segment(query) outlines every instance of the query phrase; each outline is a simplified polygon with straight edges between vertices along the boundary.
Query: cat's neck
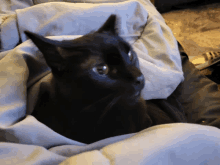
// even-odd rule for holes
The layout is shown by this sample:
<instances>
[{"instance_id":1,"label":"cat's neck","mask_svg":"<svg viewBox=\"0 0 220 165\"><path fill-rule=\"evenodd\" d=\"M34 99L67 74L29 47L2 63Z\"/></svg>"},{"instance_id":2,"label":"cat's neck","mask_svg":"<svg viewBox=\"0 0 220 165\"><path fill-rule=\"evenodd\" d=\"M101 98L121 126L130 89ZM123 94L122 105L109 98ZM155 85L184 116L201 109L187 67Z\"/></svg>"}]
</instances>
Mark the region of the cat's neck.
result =
<instances>
[{"instance_id":1,"label":"cat's neck","mask_svg":"<svg viewBox=\"0 0 220 165\"><path fill-rule=\"evenodd\" d=\"M79 112L86 107L90 106L93 102L94 104L94 100L84 99L87 98L87 97L84 90L72 82L71 85L71 86L66 83L66 84L59 81L58 82L54 76L51 80L51 91L54 91L50 93L50 102L54 105L56 109L60 109L60 110L64 109L66 110L70 110L77 113Z\"/></svg>"}]
</instances>

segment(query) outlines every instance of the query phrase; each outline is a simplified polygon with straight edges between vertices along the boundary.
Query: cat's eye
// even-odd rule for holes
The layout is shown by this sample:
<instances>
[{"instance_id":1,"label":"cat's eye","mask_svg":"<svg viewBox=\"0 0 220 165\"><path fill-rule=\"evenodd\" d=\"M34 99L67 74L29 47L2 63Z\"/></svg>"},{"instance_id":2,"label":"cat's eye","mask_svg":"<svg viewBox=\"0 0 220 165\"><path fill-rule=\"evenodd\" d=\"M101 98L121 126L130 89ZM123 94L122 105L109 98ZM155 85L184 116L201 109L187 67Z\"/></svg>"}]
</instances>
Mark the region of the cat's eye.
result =
<instances>
[{"instance_id":1,"label":"cat's eye","mask_svg":"<svg viewBox=\"0 0 220 165\"><path fill-rule=\"evenodd\" d=\"M129 60L132 61L133 57L132 53L131 52L131 51L128 52Z\"/></svg>"},{"instance_id":2,"label":"cat's eye","mask_svg":"<svg viewBox=\"0 0 220 165\"><path fill-rule=\"evenodd\" d=\"M107 65L100 65L95 67L92 69L99 74L102 75L103 75L108 73L109 69Z\"/></svg>"}]
</instances>

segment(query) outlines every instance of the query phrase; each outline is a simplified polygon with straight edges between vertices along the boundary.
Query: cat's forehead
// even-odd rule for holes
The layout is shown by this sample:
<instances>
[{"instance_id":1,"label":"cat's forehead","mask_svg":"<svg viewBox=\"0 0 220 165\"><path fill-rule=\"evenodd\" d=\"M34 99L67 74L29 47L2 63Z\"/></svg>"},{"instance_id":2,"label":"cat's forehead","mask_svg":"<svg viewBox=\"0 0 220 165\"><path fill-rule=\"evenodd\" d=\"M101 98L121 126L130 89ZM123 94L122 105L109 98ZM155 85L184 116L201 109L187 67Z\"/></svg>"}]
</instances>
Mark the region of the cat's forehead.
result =
<instances>
[{"instance_id":1,"label":"cat's forehead","mask_svg":"<svg viewBox=\"0 0 220 165\"><path fill-rule=\"evenodd\" d=\"M82 56L89 55L87 58L90 59L88 58L99 60L97 59L101 60L107 56L112 56L112 55L116 56L121 59L127 58L128 53L131 49L130 45L121 38L119 36L111 35L103 33L95 33L93 34L89 34L71 41L68 45L69 49L68 50L69 53L65 52L65 57L68 53L70 57L75 54L80 54L80 52Z\"/></svg>"},{"instance_id":2,"label":"cat's forehead","mask_svg":"<svg viewBox=\"0 0 220 165\"><path fill-rule=\"evenodd\" d=\"M98 49L108 46L113 46L117 47L118 46L123 47L127 49L129 49L129 46L131 46L120 37L116 35L112 35L108 33L91 33L93 34L89 34L74 40L73 41L72 45L76 44L76 45L80 44L86 46L93 46L95 48L100 48Z\"/></svg>"},{"instance_id":3,"label":"cat's forehead","mask_svg":"<svg viewBox=\"0 0 220 165\"><path fill-rule=\"evenodd\" d=\"M93 35L92 40L91 39L88 43L87 41L88 47L95 51L99 51L105 54L112 54L112 53L116 55L121 55L121 54L126 52L127 53L129 52L131 48L129 44L122 39L121 37L113 35L105 34L98 34L100 33Z\"/></svg>"}]
</instances>

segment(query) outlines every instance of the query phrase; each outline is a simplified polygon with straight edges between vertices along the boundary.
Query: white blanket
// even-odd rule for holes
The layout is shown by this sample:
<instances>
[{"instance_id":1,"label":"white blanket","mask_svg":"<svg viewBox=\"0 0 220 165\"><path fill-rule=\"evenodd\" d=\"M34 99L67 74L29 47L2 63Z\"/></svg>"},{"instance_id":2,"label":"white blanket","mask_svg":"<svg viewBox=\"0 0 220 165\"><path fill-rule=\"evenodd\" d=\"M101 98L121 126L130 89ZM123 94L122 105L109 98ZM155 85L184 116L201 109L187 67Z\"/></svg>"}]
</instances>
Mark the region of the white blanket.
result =
<instances>
[{"instance_id":1,"label":"white blanket","mask_svg":"<svg viewBox=\"0 0 220 165\"><path fill-rule=\"evenodd\" d=\"M204 126L193 124L167 124L163 125L155 126L144 130L136 134L125 135L103 140L89 145L81 146L77 144L67 145L63 145L46 149L41 146L20 144L8 143L0 143L0 164L3 165L13 164L18 165L43 165L48 164L55 165L60 163L62 165L134 165L138 164L143 165L195 165L218 165L220 161L220 130L217 128L209 126Z\"/></svg>"}]
</instances>

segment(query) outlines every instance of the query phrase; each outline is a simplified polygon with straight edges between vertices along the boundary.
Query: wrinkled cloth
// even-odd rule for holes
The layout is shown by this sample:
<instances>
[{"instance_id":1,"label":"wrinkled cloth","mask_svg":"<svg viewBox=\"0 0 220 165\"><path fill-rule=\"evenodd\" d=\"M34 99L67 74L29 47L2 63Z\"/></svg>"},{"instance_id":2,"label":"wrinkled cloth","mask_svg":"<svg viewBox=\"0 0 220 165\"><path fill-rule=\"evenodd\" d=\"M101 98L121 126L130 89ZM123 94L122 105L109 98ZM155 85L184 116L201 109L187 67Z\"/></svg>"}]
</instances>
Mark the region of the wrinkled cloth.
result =
<instances>
[{"instance_id":1,"label":"wrinkled cloth","mask_svg":"<svg viewBox=\"0 0 220 165\"><path fill-rule=\"evenodd\" d=\"M220 163L219 151L220 153L220 129L210 126L203 126L195 124L182 124L168 124L155 126L144 130L136 134L125 135L103 140L89 145L80 146L75 144L69 145L64 145L51 148L48 150L41 146L37 146L24 144L4 143L0 143L0 165L13 164L19 165L28 164L33 165L46 164L77 165L87 164L88 165L93 164L114 165L128 164L126 165L141 164L150 164L148 165L159 164L168 165L173 164L184 165L207 164L214 165Z\"/></svg>"}]
</instances>

